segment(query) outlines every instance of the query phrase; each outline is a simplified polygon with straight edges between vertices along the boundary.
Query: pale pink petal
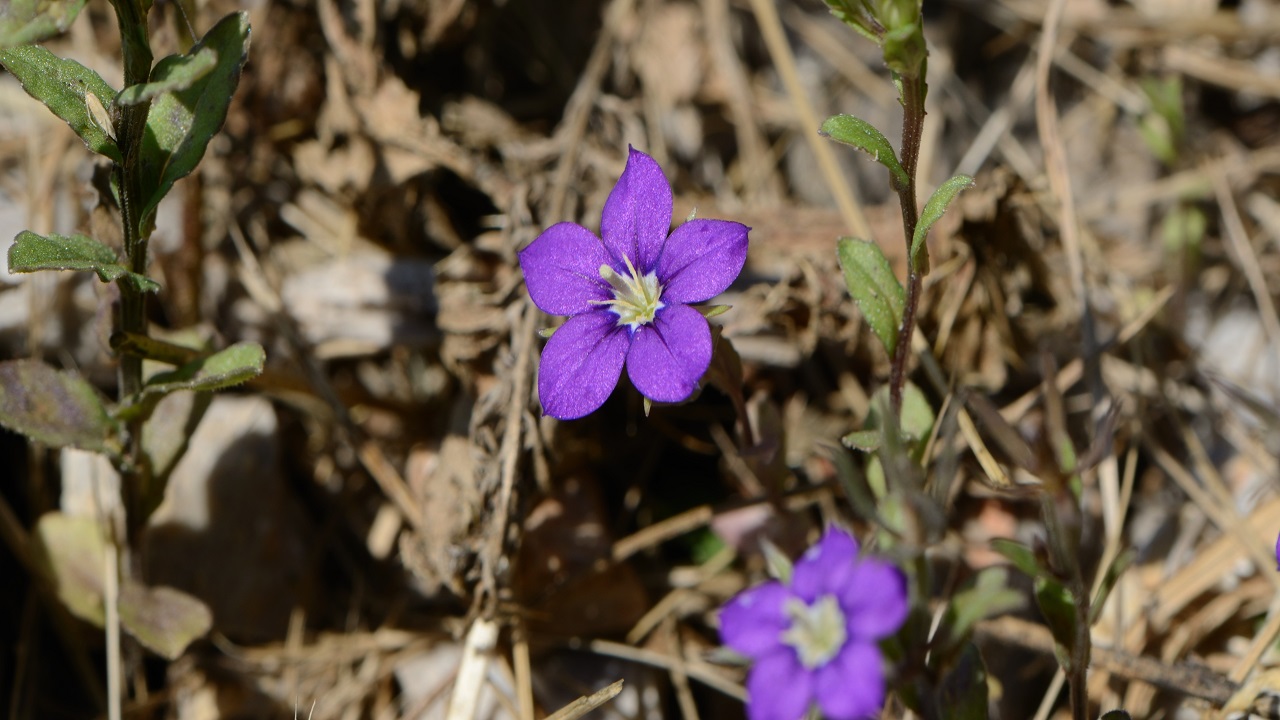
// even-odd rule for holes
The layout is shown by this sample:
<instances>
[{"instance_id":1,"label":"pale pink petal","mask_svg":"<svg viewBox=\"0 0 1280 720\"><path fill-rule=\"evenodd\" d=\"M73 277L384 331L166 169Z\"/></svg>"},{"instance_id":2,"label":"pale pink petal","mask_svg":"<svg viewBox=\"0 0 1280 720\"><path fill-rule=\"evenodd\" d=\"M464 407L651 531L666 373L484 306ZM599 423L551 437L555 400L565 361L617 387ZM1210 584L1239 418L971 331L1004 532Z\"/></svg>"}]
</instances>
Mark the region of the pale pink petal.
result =
<instances>
[{"instance_id":1,"label":"pale pink petal","mask_svg":"<svg viewBox=\"0 0 1280 720\"><path fill-rule=\"evenodd\" d=\"M747 253L749 227L736 222L705 219L695 219L676 228L667 239L657 263L656 275L663 288L663 301L687 304L708 300L724 291L739 275L744 265Z\"/></svg>"},{"instance_id":2,"label":"pale pink petal","mask_svg":"<svg viewBox=\"0 0 1280 720\"><path fill-rule=\"evenodd\" d=\"M683 305L672 305L659 310L652 324L643 325L635 332L627 361L628 374L636 388L646 397L657 402L679 402L688 398L696 390L699 381L709 366L712 354L711 334L707 321L697 310Z\"/></svg>"},{"instance_id":3,"label":"pale pink petal","mask_svg":"<svg viewBox=\"0 0 1280 720\"><path fill-rule=\"evenodd\" d=\"M579 418L597 410L608 398L618 381L630 341L627 328L617 326L615 314L605 311L595 311L575 316L557 329L544 348L540 362L538 382L539 397L546 414L564 420Z\"/></svg>"},{"instance_id":4,"label":"pale pink petal","mask_svg":"<svg viewBox=\"0 0 1280 720\"><path fill-rule=\"evenodd\" d=\"M601 217L601 236L605 245L618 261L614 265L621 271L625 266L621 261L628 257L642 276L653 270L670 228L673 203L671 188L658 163L649 156L629 147L629 156L624 171L608 197Z\"/></svg>"},{"instance_id":5,"label":"pale pink petal","mask_svg":"<svg viewBox=\"0 0 1280 720\"><path fill-rule=\"evenodd\" d=\"M554 315L576 315L598 307L591 302L612 299L612 290L599 274L600 265L612 264L612 258L599 238L588 230L574 223L562 222L550 227L518 254L520 264L531 299L544 312Z\"/></svg>"}]
</instances>

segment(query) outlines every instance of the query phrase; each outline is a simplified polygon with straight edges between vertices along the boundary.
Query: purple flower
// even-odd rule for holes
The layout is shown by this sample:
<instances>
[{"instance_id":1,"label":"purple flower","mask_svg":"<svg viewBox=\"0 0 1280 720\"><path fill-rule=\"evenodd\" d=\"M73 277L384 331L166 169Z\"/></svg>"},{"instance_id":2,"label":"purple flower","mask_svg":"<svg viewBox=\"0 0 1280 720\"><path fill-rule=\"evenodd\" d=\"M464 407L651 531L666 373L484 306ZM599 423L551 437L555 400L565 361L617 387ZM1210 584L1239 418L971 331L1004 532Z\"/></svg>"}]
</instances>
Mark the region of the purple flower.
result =
<instances>
[{"instance_id":1,"label":"purple flower","mask_svg":"<svg viewBox=\"0 0 1280 720\"><path fill-rule=\"evenodd\" d=\"M725 290L741 271L746 259L748 228L738 222L693 219L669 233L674 198L659 165L649 156L630 147L627 165L605 203L601 221L601 238L576 223L563 222L550 227L518 255L532 301L547 314L571 316L548 341L542 355L537 387L545 413L561 419L581 418L599 408L613 391L625 362L633 385L646 397L656 402L679 402L690 397L713 356L710 329L704 316L688 304L706 301Z\"/></svg>"},{"instance_id":2,"label":"purple flower","mask_svg":"<svg viewBox=\"0 0 1280 720\"><path fill-rule=\"evenodd\" d=\"M896 632L906 618L908 607L904 575L893 565L881 561L858 558L858 543L846 532L833 528L795 564L789 583L773 581L742 592L720 610L720 634L726 646L753 659L747 681L748 713L751 720L799 720L814 702L829 720L853 720L873 716L884 704L884 675L877 641Z\"/></svg>"}]
</instances>

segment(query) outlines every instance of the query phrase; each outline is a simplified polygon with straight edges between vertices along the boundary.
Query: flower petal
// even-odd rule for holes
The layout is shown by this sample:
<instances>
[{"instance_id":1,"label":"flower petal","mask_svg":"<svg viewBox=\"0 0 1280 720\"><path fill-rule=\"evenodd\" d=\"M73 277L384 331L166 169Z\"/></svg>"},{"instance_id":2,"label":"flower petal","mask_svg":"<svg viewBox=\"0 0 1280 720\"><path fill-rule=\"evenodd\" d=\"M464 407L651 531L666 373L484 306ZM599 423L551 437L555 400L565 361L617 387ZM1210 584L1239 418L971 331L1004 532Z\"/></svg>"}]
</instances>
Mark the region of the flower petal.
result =
<instances>
[{"instance_id":1,"label":"flower petal","mask_svg":"<svg viewBox=\"0 0 1280 720\"><path fill-rule=\"evenodd\" d=\"M601 265L612 265L614 261L599 238L585 228L574 223L562 222L548 228L528 246L517 254L531 299L544 312L554 315L576 315L595 308L590 302L612 299L611 288L599 275Z\"/></svg>"},{"instance_id":2,"label":"flower petal","mask_svg":"<svg viewBox=\"0 0 1280 720\"><path fill-rule=\"evenodd\" d=\"M802 667L793 650L788 648L759 658L749 673L746 686L748 694L747 710L750 720L800 720L812 702L814 677Z\"/></svg>"},{"instance_id":3,"label":"flower petal","mask_svg":"<svg viewBox=\"0 0 1280 720\"><path fill-rule=\"evenodd\" d=\"M792 591L810 605L821 595L838 594L849 586L848 580L856 567L858 547L856 540L845 531L832 526L817 543L806 551L794 566L792 581Z\"/></svg>"},{"instance_id":4,"label":"flower petal","mask_svg":"<svg viewBox=\"0 0 1280 720\"><path fill-rule=\"evenodd\" d=\"M687 304L708 300L722 292L738 277L744 265L747 253L749 228L737 222L696 218L676 228L667 239L656 267L657 278L663 285L663 301Z\"/></svg>"},{"instance_id":5,"label":"flower petal","mask_svg":"<svg viewBox=\"0 0 1280 720\"><path fill-rule=\"evenodd\" d=\"M784 611L784 602L791 595L781 583L772 581L740 593L722 607L719 613L720 633L723 644L735 651L753 658L759 657L787 647L782 644L781 637L790 623Z\"/></svg>"},{"instance_id":6,"label":"flower petal","mask_svg":"<svg viewBox=\"0 0 1280 720\"><path fill-rule=\"evenodd\" d=\"M846 617L846 624L850 636L872 640L876 640L893 634L900 628L908 613L908 603L905 577L899 568L889 563L872 559L864 559L855 565L843 584L835 593Z\"/></svg>"},{"instance_id":7,"label":"flower petal","mask_svg":"<svg viewBox=\"0 0 1280 720\"><path fill-rule=\"evenodd\" d=\"M615 315L607 311L594 311L572 317L554 333L545 346L541 357L538 381L539 396L545 412L549 415L564 420L579 418L599 408L612 392L620 375L630 341L626 328L617 325Z\"/></svg>"},{"instance_id":8,"label":"flower petal","mask_svg":"<svg viewBox=\"0 0 1280 720\"><path fill-rule=\"evenodd\" d=\"M653 270L670 229L673 200L670 186L657 162L646 154L629 147L629 156L624 171L610 194L603 209L601 221L601 236L605 245L618 261L614 269L625 271L624 257L629 258L639 273L645 274Z\"/></svg>"},{"instance_id":9,"label":"flower petal","mask_svg":"<svg viewBox=\"0 0 1280 720\"><path fill-rule=\"evenodd\" d=\"M849 641L829 663L815 669L814 693L818 704L826 718L830 720L856 720L872 717L880 710L884 702L884 677L879 649L871 643Z\"/></svg>"},{"instance_id":10,"label":"flower petal","mask_svg":"<svg viewBox=\"0 0 1280 720\"><path fill-rule=\"evenodd\" d=\"M656 313L653 323L641 326L635 333L627 361L628 374L636 388L646 397L657 402L680 402L691 396L711 361L712 351L710 328L705 318L696 310L684 305L672 305L663 308Z\"/></svg>"}]
</instances>

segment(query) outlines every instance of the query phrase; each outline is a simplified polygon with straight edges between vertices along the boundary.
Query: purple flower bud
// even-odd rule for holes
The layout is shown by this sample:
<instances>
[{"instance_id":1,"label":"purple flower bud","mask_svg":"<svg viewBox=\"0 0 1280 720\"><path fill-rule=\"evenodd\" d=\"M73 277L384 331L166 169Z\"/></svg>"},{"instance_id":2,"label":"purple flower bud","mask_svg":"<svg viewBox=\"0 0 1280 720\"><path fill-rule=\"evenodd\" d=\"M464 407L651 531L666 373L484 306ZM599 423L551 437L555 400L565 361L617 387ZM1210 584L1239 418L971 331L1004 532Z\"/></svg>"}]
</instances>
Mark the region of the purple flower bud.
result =
<instances>
[{"instance_id":1,"label":"purple flower bud","mask_svg":"<svg viewBox=\"0 0 1280 720\"><path fill-rule=\"evenodd\" d=\"M539 396L545 412L560 419L580 418L599 408L613 391L625 363L632 383L645 397L658 402L679 402L691 396L712 360L711 330L704 316L688 304L706 301L726 290L745 265L749 227L732 221L693 219L669 233L673 203L672 192L657 162L631 147L627 164L603 209L600 238L580 225L564 222L551 226L518 255L532 301L547 314L572 316L550 337L542 354L538 382Z\"/></svg>"}]
</instances>

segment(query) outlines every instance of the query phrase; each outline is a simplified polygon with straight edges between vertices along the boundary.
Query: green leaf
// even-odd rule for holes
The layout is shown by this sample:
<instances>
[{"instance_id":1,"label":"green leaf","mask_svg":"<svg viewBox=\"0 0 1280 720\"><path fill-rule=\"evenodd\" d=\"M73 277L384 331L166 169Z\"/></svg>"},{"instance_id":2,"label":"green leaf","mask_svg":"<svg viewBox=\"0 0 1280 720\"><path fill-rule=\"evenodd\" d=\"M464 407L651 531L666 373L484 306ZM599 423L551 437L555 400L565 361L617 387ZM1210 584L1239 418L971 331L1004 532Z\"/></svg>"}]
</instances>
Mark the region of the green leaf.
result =
<instances>
[{"instance_id":1,"label":"green leaf","mask_svg":"<svg viewBox=\"0 0 1280 720\"><path fill-rule=\"evenodd\" d=\"M841 238L838 243L838 258L845 277L847 287L873 332L880 340L891 357L894 353L905 304L905 293L879 246L873 242L850 238Z\"/></svg>"},{"instance_id":2,"label":"green leaf","mask_svg":"<svg viewBox=\"0 0 1280 720\"><path fill-rule=\"evenodd\" d=\"M10 248L8 258L10 272L26 273L44 270L90 270L95 272L103 282L121 280L144 292L155 292L161 286L146 276L131 272L118 263L115 251L99 242L82 235L57 235L41 236L29 231L22 231L16 236L14 244Z\"/></svg>"},{"instance_id":3,"label":"green leaf","mask_svg":"<svg viewBox=\"0 0 1280 720\"><path fill-rule=\"evenodd\" d=\"M222 127L248 53L250 34L247 12L232 13L215 25L184 58L192 58L211 51L216 54L216 64L184 89L161 93L151 102L140 157L142 179L152 184L141 189L145 201L141 211L139 232L145 236L153 223L156 208L175 182L193 171L201 159L211 139ZM178 59L164 65L172 69L164 71L176 78L198 66L198 61Z\"/></svg>"},{"instance_id":4,"label":"green leaf","mask_svg":"<svg viewBox=\"0 0 1280 720\"><path fill-rule=\"evenodd\" d=\"M242 342L206 357L195 360L173 371L160 373L152 377L144 388L143 393L167 394L179 390L210 391L238 385L262 373L266 353L258 343Z\"/></svg>"},{"instance_id":5,"label":"green leaf","mask_svg":"<svg viewBox=\"0 0 1280 720\"><path fill-rule=\"evenodd\" d=\"M218 60L218 52L208 47L193 50L194 54L182 55L171 55L160 60L152 71L150 81L144 84L128 87L121 91L116 100L118 105L133 105L142 102L152 100L164 93L178 92L188 89L214 69Z\"/></svg>"},{"instance_id":6,"label":"green leaf","mask_svg":"<svg viewBox=\"0 0 1280 720\"><path fill-rule=\"evenodd\" d=\"M918 255L923 249L929 230L943 215L949 205L960 191L974 185L974 181L972 177L965 175L957 175L948 180L937 189L925 204L917 224L912 241L911 251L913 259L919 265Z\"/></svg>"},{"instance_id":7,"label":"green leaf","mask_svg":"<svg viewBox=\"0 0 1280 720\"><path fill-rule=\"evenodd\" d=\"M876 30L883 32L883 28L879 28L875 21L860 4L857 0L825 0L834 16L871 41L880 44L880 39Z\"/></svg>"},{"instance_id":8,"label":"green leaf","mask_svg":"<svg viewBox=\"0 0 1280 720\"><path fill-rule=\"evenodd\" d=\"M883 55L886 67L899 76L908 77L921 77L925 75L924 69L928 53L919 16L918 0L908 0L903 5L909 8L915 6L914 21L907 21L905 17L888 20L882 19L888 27L883 37ZM896 26L892 23L903 23Z\"/></svg>"},{"instance_id":9,"label":"green leaf","mask_svg":"<svg viewBox=\"0 0 1280 720\"><path fill-rule=\"evenodd\" d=\"M1044 567L1031 549L1025 545L1009 539L997 538L990 541L991 549L1010 561L1013 565L1025 574L1033 578L1050 575L1049 571Z\"/></svg>"},{"instance_id":10,"label":"green leaf","mask_svg":"<svg viewBox=\"0 0 1280 720\"><path fill-rule=\"evenodd\" d=\"M93 518L70 516L55 511L40 516L33 533L33 554L37 564L53 586L61 602L76 617L101 627L105 621L103 576L108 549L103 527Z\"/></svg>"},{"instance_id":11,"label":"green leaf","mask_svg":"<svg viewBox=\"0 0 1280 720\"><path fill-rule=\"evenodd\" d=\"M262 373L266 353L261 346L252 342L242 342L213 354L198 358L172 371L157 373L148 380L139 394L129 399L129 403L119 408L116 414L118 420L150 419L163 397L179 391L212 391L240 384Z\"/></svg>"},{"instance_id":12,"label":"green leaf","mask_svg":"<svg viewBox=\"0 0 1280 720\"><path fill-rule=\"evenodd\" d=\"M1109 595L1119 578L1131 565L1136 557L1136 552L1130 547L1117 555L1107 569L1106 573L1090 606L1089 621L1091 625L1096 622Z\"/></svg>"},{"instance_id":13,"label":"green leaf","mask_svg":"<svg viewBox=\"0 0 1280 720\"><path fill-rule=\"evenodd\" d=\"M1061 667L1066 671L1071 671L1071 660L1075 643L1077 618L1074 598L1069 589L1056 580L1042 576L1035 580L1035 595L1038 606L1055 641L1055 654Z\"/></svg>"},{"instance_id":14,"label":"green leaf","mask_svg":"<svg viewBox=\"0 0 1280 720\"><path fill-rule=\"evenodd\" d=\"M38 42L66 31L86 3L86 0L9 0L0 5L0 48L9 48Z\"/></svg>"},{"instance_id":15,"label":"green leaf","mask_svg":"<svg viewBox=\"0 0 1280 720\"><path fill-rule=\"evenodd\" d=\"M914 449L913 456L923 451L932 432L935 418L933 409L924 394L916 384L909 382L904 386L901 413L901 428L906 440Z\"/></svg>"},{"instance_id":16,"label":"green leaf","mask_svg":"<svg viewBox=\"0 0 1280 720\"><path fill-rule=\"evenodd\" d=\"M38 360L23 359L0 363L0 425L51 447L76 447L90 451L113 452L118 450L114 437L115 427L97 390L78 375L58 370Z\"/></svg>"},{"instance_id":17,"label":"green leaf","mask_svg":"<svg viewBox=\"0 0 1280 720\"><path fill-rule=\"evenodd\" d=\"M864 430L850 432L841 438L841 442L850 449L869 453L877 450L881 445L883 441L882 434L879 429L866 429Z\"/></svg>"},{"instance_id":18,"label":"green leaf","mask_svg":"<svg viewBox=\"0 0 1280 720\"><path fill-rule=\"evenodd\" d=\"M1022 607L1024 598L1021 593L1007 588L1007 568L997 566L983 570L977 576L973 587L955 594L948 605L944 622L948 646L956 647L967 641L977 623L984 619L1013 611Z\"/></svg>"},{"instance_id":19,"label":"green leaf","mask_svg":"<svg viewBox=\"0 0 1280 720\"><path fill-rule=\"evenodd\" d=\"M869 123L855 116L842 114L830 117L821 125L820 134L868 153L888 169L895 189L908 187L910 181L891 144L881 132Z\"/></svg>"},{"instance_id":20,"label":"green leaf","mask_svg":"<svg viewBox=\"0 0 1280 720\"><path fill-rule=\"evenodd\" d=\"M212 626L212 615L208 607L200 600L174 588L162 586L149 587L127 579L121 587L119 599L120 622L124 629L149 649L170 660L176 660L192 642L206 634Z\"/></svg>"},{"instance_id":21,"label":"green leaf","mask_svg":"<svg viewBox=\"0 0 1280 720\"><path fill-rule=\"evenodd\" d=\"M105 156L118 163L122 162L122 157L113 137L93 119L86 100L86 94L91 93L106 107L110 107L116 96L116 91L94 71L72 60L59 58L42 47L30 45L0 50L0 63L18 79L27 93L44 104L57 116L66 122L92 151Z\"/></svg>"}]
</instances>

